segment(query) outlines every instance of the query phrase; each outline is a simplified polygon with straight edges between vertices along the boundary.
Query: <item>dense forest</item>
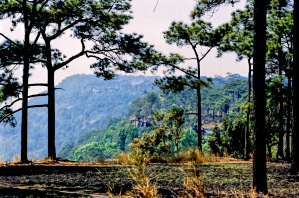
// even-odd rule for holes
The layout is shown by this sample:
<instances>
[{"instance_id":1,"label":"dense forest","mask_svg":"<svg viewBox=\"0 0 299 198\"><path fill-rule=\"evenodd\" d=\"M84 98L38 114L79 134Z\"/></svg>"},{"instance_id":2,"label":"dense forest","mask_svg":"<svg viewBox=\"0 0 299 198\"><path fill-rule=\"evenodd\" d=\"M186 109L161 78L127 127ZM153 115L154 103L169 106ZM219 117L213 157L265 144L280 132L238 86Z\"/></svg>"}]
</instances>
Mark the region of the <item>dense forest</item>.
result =
<instances>
[{"instance_id":1,"label":"dense forest","mask_svg":"<svg viewBox=\"0 0 299 198\"><path fill-rule=\"evenodd\" d=\"M105 158L113 158L121 152L130 150L129 146L134 138L140 138L144 132L152 133L152 119L157 112L167 112L169 109L176 108L184 109L186 113L185 118L184 132L180 141L180 147L185 148L197 146L196 133L194 126L196 120L194 115L188 115L188 112L193 112L195 108L196 93L192 90L187 90L179 94L175 94L170 92L164 93L159 90L145 91L141 96L134 99L126 111L125 115L112 118L104 125L100 125L99 127L81 135L78 142L72 142L65 146L58 154L59 157L77 161L96 161ZM203 100L203 114L204 130L211 131L216 124L220 126L224 117L228 117L232 119L243 114L240 106L246 101L247 87L246 78L238 75L230 75L227 77L213 77L211 87L202 90ZM240 137L241 130L236 132ZM147 79L151 77L142 77Z\"/></svg>"},{"instance_id":2,"label":"dense forest","mask_svg":"<svg viewBox=\"0 0 299 198\"><path fill-rule=\"evenodd\" d=\"M298 21L298 2L289 0L247 1L244 9L233 11L230 21L215 27L203 17L216 11L224 2L233 5L240 1L205 0L197 1L191 13L192 22L173 21L163 34L166 44L190 50L188 58L178 53L164 54L143 40L143 36L136 33L126 33L122 31L132 18L132 14L130 0L84 1L42 1L0 1L0 20L6 20L11 24L10 31L15 31L21 26L21 39L15 39L12 35L0 33L2 40L0 47L0 122L9 127L2 130L1 145L5 154L14 155L20 150L19 164L28 164L32 158L45 156L49 160L58 160L57 156L77 161L98 161L103 158L111 158L120 152L128 151L137 164L154 161L163 161L180 156L180 152L187 147L195 148L201 157L208 153L212 156L241 158L253 161L252 178L252 190L268 195L267 178L267 160L291 162L290 173L298 176L299 168L299 115L298 60L299 56ZM223 54L231 52L236 54L237 60L247 60L248 74L246 80L237 75L230 75L226 78L206 78L201 75L202 66L209 57L212 50L217 51L217 57L221 58ZM60 70L68 68L70 64L82 56L92 61L89 66L96 76L110 81L101 81L107 88L93 84L85 84L84 76L77 76L80 80L68 85L55 85L55 74ZM53 43L70 36L77 44L77 50L67 55L59 48L54 47ZM134 73L142 71L155 73L160 70L164 75L159 79L139 77L137 81L132 77L116 77L120 73ZM43 67L46 71L46 83L30 83L29 79L35 67ZM37 86L46 87L46 92L31 95L30 89ZM119 79L132 79L122 85L126 91L121 90ZM16 76L17 69L22 74L20 80ZM30 131L33 127L37 127L35 135ZM14 108L19 101L21 108ZM75 93L64 94L73 89ZM11 160L4 156L3 160ZM72 101L66 104L68 98ZM2 146L9 142L9 146Z\"/></svg>"}]
</instances>

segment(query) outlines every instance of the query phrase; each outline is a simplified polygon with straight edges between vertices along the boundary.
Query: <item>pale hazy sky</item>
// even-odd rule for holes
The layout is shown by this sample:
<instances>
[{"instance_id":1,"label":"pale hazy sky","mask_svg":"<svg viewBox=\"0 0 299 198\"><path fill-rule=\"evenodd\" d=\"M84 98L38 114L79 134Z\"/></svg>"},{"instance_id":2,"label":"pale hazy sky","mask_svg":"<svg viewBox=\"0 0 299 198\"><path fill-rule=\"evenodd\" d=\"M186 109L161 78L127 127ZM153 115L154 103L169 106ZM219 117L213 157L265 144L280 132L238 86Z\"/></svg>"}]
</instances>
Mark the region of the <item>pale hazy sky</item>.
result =
<instances>
[{"instance_id":1,"label":"pale hazy sky","mask_svg":"<svg viewBox=\"0 0 299 198\"><path fill-rule=\"evenodd\" d=\"M154 45L156 49L165 53L174 52L178 52L188 57L192 56L191 50L188 48L183 48L179 49L175 46L166 44L163 38L163 33L170 25L172 21L183 21L187 23L191 23L190 13L195 4L195 0L132 0L133 19L125 29L126 32L135 32L144 35L144 40L149 43ZM201 70L201 75L212 77L216 75L226 76L228 72L233 73L237 73L246 77L248 71L246 62L235 62L236 55L232 54L226 54L221 58L216 58L216 52L214 49L205 59L202 63ZM221 5L212 16L212 13L205 17L205 20L211 21L214 27L215 27L229 21L231 12L236 9L242 9L245 4L245 0L241 0L241 2L234 5ZM56 83L58 83L67 76L79 73L92 74L92 72L89 67L90 62L86 58L82 58L71 63L69 68L65 70L56 71ZM56 42L56 45L65 53L69 55L76 50L76 43L73 39L65 38ZM36 68L30 80L32 82L46 82L46 70L41 68ZM1 33L10 34L8 23L0 23L0 29ZM14 31L11 36L15 38L19 37L18 31Z\"/></svg>"}]
</instances>

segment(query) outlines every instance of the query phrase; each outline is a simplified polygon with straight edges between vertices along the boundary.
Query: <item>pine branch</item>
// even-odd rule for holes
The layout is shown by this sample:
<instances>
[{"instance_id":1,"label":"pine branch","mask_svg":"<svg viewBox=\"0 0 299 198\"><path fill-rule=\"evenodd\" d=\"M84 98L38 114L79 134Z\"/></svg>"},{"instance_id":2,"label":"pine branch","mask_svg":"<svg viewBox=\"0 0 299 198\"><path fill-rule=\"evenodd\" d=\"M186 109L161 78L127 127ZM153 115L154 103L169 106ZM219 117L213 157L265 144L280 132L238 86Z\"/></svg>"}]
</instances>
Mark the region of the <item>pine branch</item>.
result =
<instances>
[{"instance_id":1,"label":"pine branch","mask_svg":"<svg viewBox=\"0 0 299 198\"><path fill-rule=\"evenodd\" d=\"M11 112L11 113L0 116L0 123L2 122L10 116L11 116L16 113L22 110L22 108L20 108L16 110ZM37 108L44 107L48 107L48 104L42 104L40 105L32 105L27 107L28 109L31 108Z\"/></svg>"},{"instance_id":2,"label":"pine branch","mask_svg":"<svg viewBox=\"0 0 299 198\"><path fill-rule=\"evenodd\" d=\"M8 108L12 107L15 103L22 100L22 98L19 98L15 100L8 105L6 105L0 108L0 112L1 111ZM46 93L44 94L36 94L28 96L28 98L38 97L42 96L46 96L49 94Z\"/></svg>"}]
</instances>

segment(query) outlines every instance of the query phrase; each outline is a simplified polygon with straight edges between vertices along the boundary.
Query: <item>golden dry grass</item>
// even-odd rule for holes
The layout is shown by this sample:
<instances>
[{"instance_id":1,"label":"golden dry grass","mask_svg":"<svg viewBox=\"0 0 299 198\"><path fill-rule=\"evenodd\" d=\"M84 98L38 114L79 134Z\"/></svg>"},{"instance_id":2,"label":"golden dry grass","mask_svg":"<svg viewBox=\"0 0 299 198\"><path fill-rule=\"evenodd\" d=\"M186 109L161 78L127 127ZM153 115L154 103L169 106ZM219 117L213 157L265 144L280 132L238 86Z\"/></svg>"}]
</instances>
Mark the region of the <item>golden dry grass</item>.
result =
<instances>
[{"instance_id":1,"label":"golden dry grass","mask_svg":"<svg viewBox=\"0 0 299 198\"><path fill-rule=\"evenodd\" d=\"M192 197L199 198L203 198L205 197L204 192L204 181L202 177L201 173L198 166L196 162L195 161L188 164L189 168L190 169L187 169L184 177L184 181L183 183L185 194L182 196L180 197L185 197L194 198Z\"/></svg>"},{"instance_id":2,"label":"golden dry grass","mask_svg":"<svg viewBox=\"0 0 299 198\"><path fill-rule=\"evenodd\" d=\"M170 163L184 163L193 162L193 161L199 164L202 163L234 163L238 162L242 163L247 163L250 161L246 161L237 159L230 157L219 157L212 154L205 154L199 151L197 147L192 147L182 151L176 156L171 157L163 159L160 159L152 157L146 156L146 158L150 158L147 160L150 162L154 161ZM116 158L117 163L122 164L134 164L136 160L136 158L141 157L145 157L143 156L137 156L140 154L132 153L121 152Z\"/></svg>"},{"instance_id":3,"label":"golden dry grass","mask_svg":"<svg viewBox=\"0 0 299 198\"><path fill-rule=\"evenodd\" d=\"M130 153L122 152L119 154L118 154L116 158L118 163L123 164L132 164L132 161L129 154Z\"/></svg>"},{"instance_id":4,"label":"golden dry grass","mask_svg":"<svg viewBox=\"0 0 299 198\"><path fill-rule=\"evenodd\" d=\"M15 157L14 155L11 161L12 163L16 163L20 162L21 159L19 155L15 155Z\"/></svg>"},{"instance_id":5,"label":"golden dry grass","mask_svg":"<svg viewBox=\"0 0 299 198\"><path fill-rule=\"evenodd\" d=\"M144 158L138 157L133 160L134 164L134 166L133 167L129 169L130 174L132 178L135 182L135 184L133 187L133 192L138 195L140 195L143 197L149 198L153 198L158 197L158 187L155 185L151 183L151 176L148 176L146 173L146 167L148 164L149 163L149 159L145 157Z\"/></svg>"},{"instance_id":6,"label":"golden dry grass","mask_svg":"<svg viewBox=\"0 0 299 198\"><path fill-rule=\"evenodd\" d=\"M249 192L245 192L241 190L233 190L231 191L234 198L269 198L269 195L265 195L261 193L258 193L253 189L252 188Z\"/></svg>"},{"instance_id":7,"label":"golden dry grass","mask_svg":"<svg viewBox=\"0 0 299 198\"><path fill-rule=\"evenodd\" d=\"M241 162L245 162L245 161L237 159L230 157L219 157L215 155L207 153L202 153L204 152L199 151L197 147L191 147L193 148L189 148L180 152L178 156L173 157L168 160L168 162L177 163L182 163L195 162L199 164L204 163L230 163Z\"/></svg>"}]
</instances>

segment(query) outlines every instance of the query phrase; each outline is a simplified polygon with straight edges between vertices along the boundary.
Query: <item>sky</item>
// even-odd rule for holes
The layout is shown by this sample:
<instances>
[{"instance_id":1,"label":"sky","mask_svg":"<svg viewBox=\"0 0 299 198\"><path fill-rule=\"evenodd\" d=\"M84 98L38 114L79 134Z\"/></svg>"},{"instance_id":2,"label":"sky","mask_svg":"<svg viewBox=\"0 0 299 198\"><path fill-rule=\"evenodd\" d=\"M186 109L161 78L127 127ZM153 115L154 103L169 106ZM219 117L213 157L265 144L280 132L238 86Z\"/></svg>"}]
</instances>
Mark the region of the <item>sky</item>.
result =
<instances>
[{"instance_id":1,"label":"sky","mask_svg":"<svg viewBox=\"0 0 299 198\"><path fill-rule=\"evenodd\" d=\"M154 44L155 48L165 53L176 52L182 54L186 57L194 57L194 55L190 48L186 48L180 49L173 45L170 45L166 43L163 37L163 32L167 30L172 21L183 21L186 23L191 23L192 21L190 16L191 12L194 7L196 2L192 0L132 0L133 16L135 17L127 28L128 30L142 34L147 42ZM201 75L204 76L213 77L216 75L225 76L229 73L237 73L246 77L248 72L247 63L235 61L236 57L233 53L224 55L222 58L216 58L216 50L213 50L203 61L201 67ZM211 22L214 28L230 20L232 12L237 9L243 9L246 1L242 0L233 6L229 4L224 4L217 8L214 13L208 13L204 18L205 21ZM199 51L203 54L206 50L205 48Z\"/></svg>"},{"instance_id":2,"label":"sky","mask_svg":"<svg viewBox=\"0 0 299 198\"><path fill-rule=\"evenodd\" d=\"M191 19L190 14L195 5L195 0L132 0L132 4L133 18L129 24L124 29L125 32L130 33L134 32L144 36L143 40L151 44L153 44L156 49L164 53L176 52L188 57L192 57L192 52L190 48L178 48L173 45L167 45L163 37L163 31L167 30L172 21L182 21L186 23L191 23ZM243 76L247 76L248 70L246 62L235 62L236 56L232 53L223 55L221 58L216 58L216 50L213 50L203 61L201 65L201 75L204 76L213 77L216 75L225 76L229 73L237 73ZM237 3L233 6L229 4L224 4L217 8L214 13L209 13L203 19L212 23L213 27L216 27L230 20L230 15L232 11L243 8L245 4L246 0L241 0L241 2ZM90 61L86 58L80 58L70 64L68 69L62 70L58 70L55 75L55 79L56 85L68 76L75 74L93 74L89 67ZM54 45L63 51L66 55L70 55L77 50L76 46L78 42L65 36L65 38L58 40ZM30 80L31 83L37 82L39 83L47 81L46 76L46 69L36 67L32 72ZM12 33L9 30L9 23L5 22L0 22L0 32L9 35L13 38L18 38L22 39L22 31L18 29ZM200 53L204 53L206 49L200 49ZM38 88L34 91L40 91ZM19 76L21 76L21 72L19 72ZM2 41L0 37L0 42Z\"/></svg>"}]
</instances>

